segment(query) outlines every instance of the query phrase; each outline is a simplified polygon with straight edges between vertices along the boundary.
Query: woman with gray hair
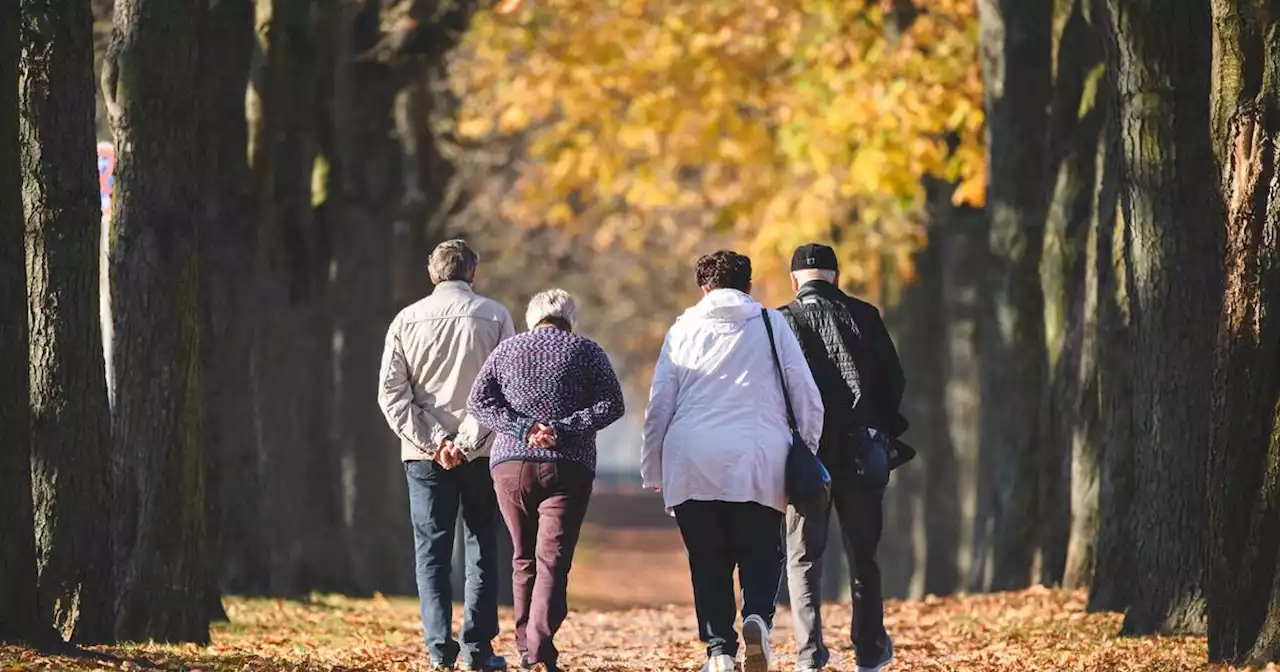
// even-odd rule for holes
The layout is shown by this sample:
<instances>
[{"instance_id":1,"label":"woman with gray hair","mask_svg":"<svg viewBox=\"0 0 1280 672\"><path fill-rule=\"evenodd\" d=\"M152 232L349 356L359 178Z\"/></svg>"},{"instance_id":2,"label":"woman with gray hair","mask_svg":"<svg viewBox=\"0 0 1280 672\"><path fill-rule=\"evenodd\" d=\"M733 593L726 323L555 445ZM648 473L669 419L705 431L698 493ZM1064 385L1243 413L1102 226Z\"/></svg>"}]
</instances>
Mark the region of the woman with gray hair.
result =
<instances>
[{"instance_id":1,"label":"woman with gray hair","mask_svg":"<svg viewBox=\"0 0 1280 672\"><path fill-rule=\"evenodd\" d=\"M500 510L514 542L513 583L517 646L526 668L556 671L558 654L552 639L568 614L567 579L592 490L596 465L596 433L621 418L625 410L620 385L607 356L597 343L575 333L576 303L569 293L556 289L540 293L531 300L525 315L530 331L502 342L487 360L475 382L468 403L468 412L482 425L498 434L491 450L491 467Z\"/></svg>"}]
</instances>

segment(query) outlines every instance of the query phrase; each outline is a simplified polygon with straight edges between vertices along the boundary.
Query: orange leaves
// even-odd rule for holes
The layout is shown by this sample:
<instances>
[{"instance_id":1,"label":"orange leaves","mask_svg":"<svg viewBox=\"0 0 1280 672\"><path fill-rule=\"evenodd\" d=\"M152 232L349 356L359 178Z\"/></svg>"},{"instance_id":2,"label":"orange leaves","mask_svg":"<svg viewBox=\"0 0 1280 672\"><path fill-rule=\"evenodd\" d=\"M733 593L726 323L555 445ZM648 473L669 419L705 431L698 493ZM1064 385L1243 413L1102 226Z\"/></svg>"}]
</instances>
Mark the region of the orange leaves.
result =
<instances>
[{"instance_id":1,"label":"orange leaves","mask_svg":"<svg viewBox=\"0 0 1280 672\"><path fill-rule=\"evenodd\" d=\"M1024 592L889 602L886 606L886 627L895 639L896 671L1030 672L1044 669L1087 672L1188 671L1206 669L1207 649L1204 637L1119 637L1120 614L1087 614L1082 593L1036 588ZM94 648L95 656L46 656L20 647L0 645L0 670L183 669L274 671L279 670L427 670L415 599L395 598L382 602L323 596L314 603L287 602L279 611L268 600L231 598L231 624L216 626L211 647L144 645ZM610 551L608 563L581 563L590 570L570 584L572 612L556 639L565 669L622 672L697 670L706 653L697 639L682 551L675 531L595 530L588 526L585 538L635 536L643 546ZM848 633L851 613L846 603L825 606L824 619L832 649L831 669L854 669L853 653L839 633ZM782 608L775 621L776 669L792 669L795 658L790 616ZM502 632L494 643L500 653L512 657L511 611L501 613ZM612 566L616 560L626 569L648 572L636 588L618 580L626 572ZM627 609L638 602L654 606Z\"/></svg>"}]
</instances>

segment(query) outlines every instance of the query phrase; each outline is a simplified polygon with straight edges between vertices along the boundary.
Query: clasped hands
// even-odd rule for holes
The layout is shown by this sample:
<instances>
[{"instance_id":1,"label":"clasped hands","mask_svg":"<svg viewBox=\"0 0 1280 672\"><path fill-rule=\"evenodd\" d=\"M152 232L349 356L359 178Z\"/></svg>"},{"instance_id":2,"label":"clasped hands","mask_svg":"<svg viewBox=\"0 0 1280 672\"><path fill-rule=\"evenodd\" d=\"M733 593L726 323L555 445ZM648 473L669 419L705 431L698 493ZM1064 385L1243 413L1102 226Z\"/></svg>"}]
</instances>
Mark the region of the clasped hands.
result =
<instances>
[{"instance_id":1,"label":"clasped hands","mask_svg":"<svg viewBox=\"0 0 1280 672\"><path fill-rule=\"evenodd\" d=\"M435 456L435 460L443 469L450 470L462 463L465 459L461 450L452 438L445 438L438 442Z\"/></svg>"},{"instance_id":2,"label":"clasped hands","mask_svg":"<svg viewBox=\"0 0 1280 672\"><path fill-rule=\"evenodd\" d=\"M532 446L540 449L553 450L557 444L555 430L545 424L537 423L532 427L526 441Z\"/></svg>"},{"instance_id":3,"label":"clasped hands","mask_svg":"<svg viewBox=\"0 0 1280 672\"><path fill-rule=\"evenodd\" d=\"M453 438L445 438L438 441L435 460L443 469L450 470L462 463L465 459L461 449L457 445ZM534 447L553 451L557 444L556 434L553 428L541 423L537 423L532 428L527 438L528 444Z\"/></svg>"}]
</instances>

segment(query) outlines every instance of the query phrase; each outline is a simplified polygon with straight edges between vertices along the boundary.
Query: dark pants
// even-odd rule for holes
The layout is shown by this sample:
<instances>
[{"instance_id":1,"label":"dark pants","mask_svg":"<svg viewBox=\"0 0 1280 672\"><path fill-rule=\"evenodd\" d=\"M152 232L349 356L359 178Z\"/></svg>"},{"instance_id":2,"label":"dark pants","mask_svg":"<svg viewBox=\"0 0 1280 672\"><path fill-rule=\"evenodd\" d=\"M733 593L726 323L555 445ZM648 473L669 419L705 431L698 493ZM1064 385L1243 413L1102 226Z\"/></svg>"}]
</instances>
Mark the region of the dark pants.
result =
<instances>
[{"instance_id":1,"label":"dark pants","mask_svg":"<svg viewBox=\"0 0 1280 672\"><path fill-rule=\"evenodd\" d=\"M675 515L688 553L700 639L707 645L708 658L720 655L737 656L739 641L734 625L736 619L733 574L737 567L742 591L742 617L758 615L772 628L783 565L782 513L761 504L714 501L687 501L675 507Z\"/></svg>"},{"instance_id":2,"label":"dark pants","mask_svg":"<svg viewBox=\"0 0 1280 672\"><path fill-rule=\"evenodd\" d=\"M533 462L516 460L501 463L493 467L493 478L500 508L513 542L513 585L516 645L525 663L544 663L554 670L559 654L552 640L568 614L567 585L573 557L590 499L594 478L593 472L584 466L568 462Z\"/></svg>"},{"instance_id":3,"label":"dark pants","mask_svg":"<svg viewBox=\"0 0 1280 672\"><path fill-rule=\"evenodd\" d=\"M889 641L884 625L883 597L877 551L883 527L883 487L861 487L850 485L840 472L836 471L833 476L832 507L838 516L847 557L850 565L853 594L853 620L851 637L859 663L868 666L879 663L884 654ZM823 641L821 613L822 558L828 542L830 508L826 515L801 517L792 508L787 516L788 574L789 589L797 640L798 665L802 669L822 669L829 660L829 653Z\"/></svg>"},{"instance_id":4,"label":"dark pants","mask_svg":"<svg viewBox=\"0 0 1280 672\"><path fill-rule=\"evenodd\" d=\"M412 461L405 463L415 541L416 573L425 643L433 663L450 666L455 664L460 653L464 653L467 662L475 666L487 663L493 655L492 641L498 634L497 518L495 497L487 459L483 458L446 470L434 462ZM461 648L452 635L452 557L460 508L466 533L466 570L465 609Z\"/></svg>"}]
</instances>

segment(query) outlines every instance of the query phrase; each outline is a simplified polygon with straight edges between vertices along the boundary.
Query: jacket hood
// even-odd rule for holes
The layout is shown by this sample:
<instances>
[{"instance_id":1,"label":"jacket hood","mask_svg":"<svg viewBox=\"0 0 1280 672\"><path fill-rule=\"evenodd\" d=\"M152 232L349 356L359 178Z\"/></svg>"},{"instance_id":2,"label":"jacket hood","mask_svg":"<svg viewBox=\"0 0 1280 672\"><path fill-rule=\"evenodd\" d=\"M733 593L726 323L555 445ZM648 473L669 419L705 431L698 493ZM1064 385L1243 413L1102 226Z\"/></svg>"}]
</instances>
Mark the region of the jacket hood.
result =
<instances>
[{"instance_id":1,"label":"jacket hood","mask_svg":"<svg viewBox=\"0 0 1280 672\"><path fill-rule=\"evenodd\" d=\"M750 296L740 291L731 289L722 289L709 292L696 304L685 311L680 320L698 320L721 324L732 329L740 328L747 322L760 316L763 306Z\"/></svg>"}]
</instances>

